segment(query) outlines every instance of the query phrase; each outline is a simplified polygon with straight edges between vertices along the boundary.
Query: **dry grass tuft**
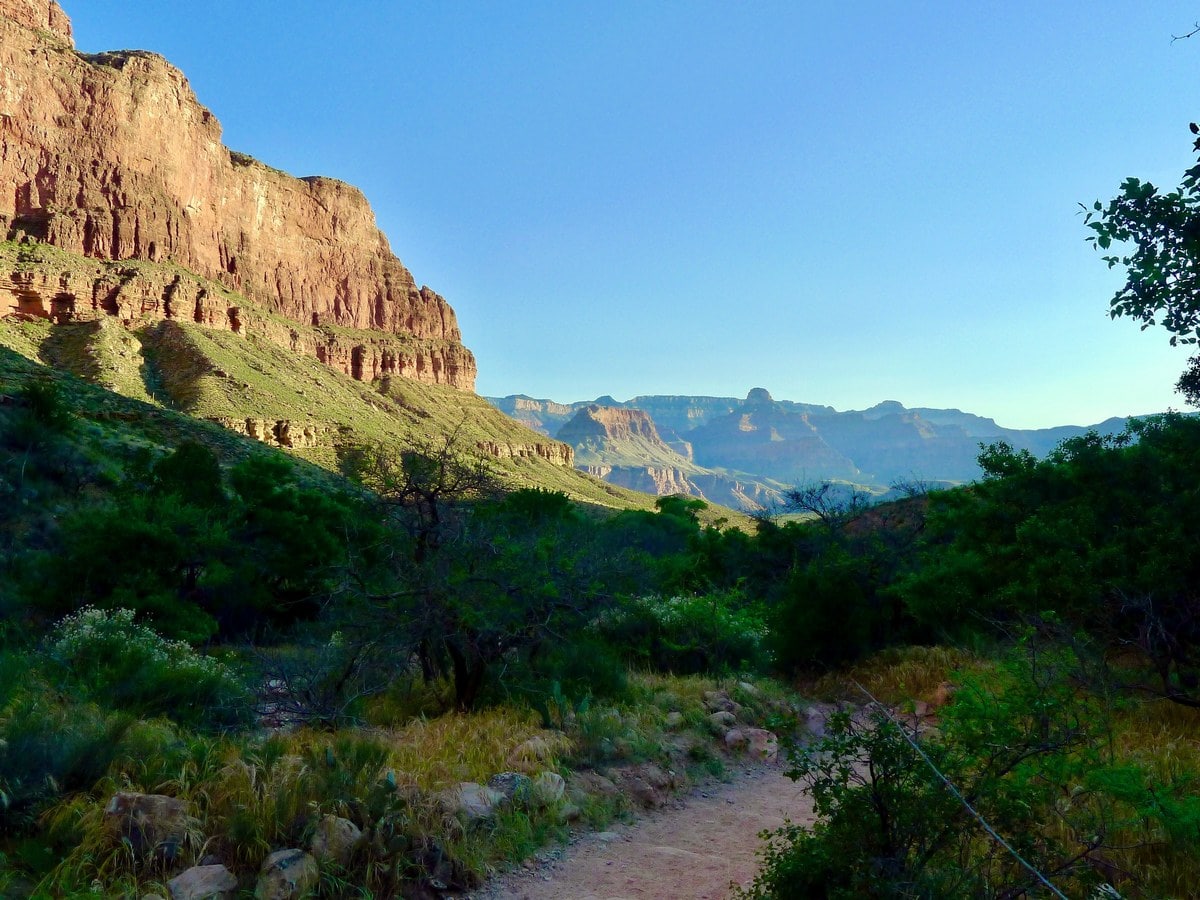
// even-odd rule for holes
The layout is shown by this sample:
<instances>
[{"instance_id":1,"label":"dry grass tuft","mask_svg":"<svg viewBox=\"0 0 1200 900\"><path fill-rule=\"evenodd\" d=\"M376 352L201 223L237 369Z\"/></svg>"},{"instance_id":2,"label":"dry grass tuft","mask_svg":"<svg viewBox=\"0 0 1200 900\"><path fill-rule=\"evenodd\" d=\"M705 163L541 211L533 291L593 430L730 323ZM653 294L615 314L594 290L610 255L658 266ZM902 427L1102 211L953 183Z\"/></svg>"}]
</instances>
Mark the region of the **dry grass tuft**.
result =
<instances>
[{"instance_id":1,"label":"dry grass tuft","mask_svg":"<svg viewBox=\"0 0 1200 900\"><path fill-rule=\"evenodd\" d=\"M945 685L952 684L956 673L965 670L980 670L987 667L987 662L965 650L941 646L911 646L884 650L843 670L823 675L812 684L810 690L813 695L824 700L847 700L860 704L864 699L854 682L864 686L871 694L884 703L898 706L918 700L940 707L948 699Z\"/></svg>"}]
</instances>

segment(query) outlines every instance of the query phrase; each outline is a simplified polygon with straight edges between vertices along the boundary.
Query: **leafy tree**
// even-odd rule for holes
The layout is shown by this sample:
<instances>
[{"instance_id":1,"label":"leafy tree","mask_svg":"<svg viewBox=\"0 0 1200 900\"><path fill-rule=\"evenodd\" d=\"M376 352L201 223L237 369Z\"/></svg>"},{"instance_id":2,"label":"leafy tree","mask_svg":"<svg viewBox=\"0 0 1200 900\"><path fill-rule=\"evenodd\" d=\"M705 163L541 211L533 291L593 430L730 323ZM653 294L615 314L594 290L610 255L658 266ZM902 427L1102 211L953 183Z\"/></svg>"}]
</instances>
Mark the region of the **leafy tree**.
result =
<instances>
[{"instance_id":1,"label":"leafy tree","mask_svg":"<svg viewBox=\"0 0 1200 900\"><path fill-rule=\"evenodd\" d=\"M416 653L426 682L448 675L453 682L456 706L467 710L477 703L498 661L533 663L548 642L569 643L577 638L600 604L611 595L612 576L594 523L581 517L565 495L539 490L519 490L499 499L487 461L460 446L461 437L454 433L438 443L393 454L381 447L364 449L352 457L353 470L380 495L381 516L394 526L389 541L371 560L362 558L355 574L355 588L338 611L342 631L358 642L387 640L401 653Z\"/></svg>"},{"instance_id":2,"label":"leafy tree","mask_svg":"<svg viewBox=\"0 0 1200 900\"><path fill-rule=\"evenodd\" d=\"M1194 344L1200 341L1200 163L1186 170L1178 188L1164 192L1151 183L1128 177L1121 185L1120 194L1106 204L1096 201L1090 209L1084 206L1086 226L1094 232L1088 239L1111 268L1122 266L1126 271L1126 281L1110 301L1111 316L1130 316L1141 321L1143 329L1160 324L1171 333L1170 344ZM1200 405L1200 354L1191 358L1176 387L1191 405ZM1130 244L1129 250L1108 253L1115 244ZM1190 124L1193 135L1200 135L1200 125ZM1200 153L1200 136L1193 146Z\"/></svg>"},{"instance_id":3,"label":"leafy tree","mask_svg":"<svg viewBox=\"0 0 1200 900\"><path fill-rule=\"evenodd\" d=\"M812 746L792 748L790 776L810 786L819 818L815 826L787 826L776 833L764 855L764 869L746 896L756 898L1011 898L1043 895L1044 877L1069 896L1095 896L1107 873L1121 868L1111 858L1129 848L1130 834L1156 833L1184 848L1193 840L1199 807L1187 779L1171 779L1155 786L1148 773L1115 758L1107 698L1085 689L1076 677L1084 661L1070 644L1044 642L1033 632L1026 634L993 671L956 677L961 686L952 704L941 712L938 734L920 735L878 708L861 718L845 711L831 716L826 734ZM995 839L998 834L1020 858Z\"/></svg>"},{"instance_id":4,"label":"leafy tree","mask_svg":"<svg viewBox=\"0 0 1200 900\"><path fill-rule=\"evenodd\" d=\"M956 637L1053 611L1113 648L1139 650L1160 694L1184 705L1200 706L1200 553L1200 489L1194 476L1200 453L1200 421L1175 414L1132 423L1127 434L1109 437L1090 434L1067 441L1041 461L1001 444L987 448L981 458L986 478L969 488L934 495L918 561L893 588L912 617L939 635Z\"/></svg>"},{"instance_id":5,"label":"leafy tree","mask_svg":"<svg viewBox=\"0 0 1200 900\"><path fill-rule=\"evenodd\" d=\"M20 589L32 607L54 618L90 604L102 609L127 608L153 620L154 626L167 636L200 643L218 634L241 635L315 616L332 589L347 552L347 542L365 527L354 513L354 500L296 486L290 462L266 455L249 458L231 472L232 493L227 493L220 466L213 452L201 444L186 443L160 459L133 466L127 481L108 497L76 508L63 518L56 542L31 569Z\"/></svg>"}]
</instances>

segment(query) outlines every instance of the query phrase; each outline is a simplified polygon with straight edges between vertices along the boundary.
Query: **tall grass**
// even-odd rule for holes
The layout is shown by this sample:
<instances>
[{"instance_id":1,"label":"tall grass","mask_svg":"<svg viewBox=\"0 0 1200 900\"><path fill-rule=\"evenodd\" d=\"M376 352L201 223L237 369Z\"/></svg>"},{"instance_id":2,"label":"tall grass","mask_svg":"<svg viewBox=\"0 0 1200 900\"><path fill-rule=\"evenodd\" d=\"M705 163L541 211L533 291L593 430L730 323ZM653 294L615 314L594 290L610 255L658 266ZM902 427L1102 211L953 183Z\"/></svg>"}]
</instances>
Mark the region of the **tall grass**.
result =
<instances>
[{"instance_id":1,"label":"tall grass","mask_svg":"<svg viewBox=\"0 0 1200 900\"><path fill-rule=\"evenodd\" d=\"M861 685L883 703L897 706L916 700L931 702L938 698L939 688L952 680L957 671L984 668L988 662L966 650L942 646L911 646L886 649L845 669L823 675L808 688L815 697L828 700L847 700L857 703L863 702L864 698L856 683Z\"/></svg>"},{"instance_id":2,"label":"tall grass","mask_svg":"<svg viewBox=\"0 0 1200 900\"><path fill-rule=\"evenodd\" d=\"M784 691L764 684L746 688L735 681L634 673L624 701L586 705L555 729L544 729L538 712L501 706L472 713L413 718L405 724L322 732L309 730L255 737L194 734L164 720L133 722L109 751L107 773L80 791L60 799L43 814L40 827L61 853L61 862L43 876L38 890L49 896L86 896L94 884L130 896L158 889L173 871L213 854L249 884L266 854L276 849L306 846L317 820L331 813L354 821L368 837L345 871L324 867L325 895L340 895L349 883L385 896L400 893L429 878L469 887L506 862L517 860L565 833L556 808L505 807L483 827L462 821L446 797L462 781L486 783L492 775L510 770L568 772L572 767L653 761L666 765L701 765L718 757L704 696L721 690L742 706L742 720L762 722L783 703ZM191 818L171 871L139 857L103 824L103 809L116 790L164 794L184 800ZM584 820L599 824L622 807L618 797L594 801L578 796ZM514 749L535 737L538 752L515 758ZM669 712L682 712L685 724L670 730L663 724ZM690 750L706 746L710 751L688 755Z\"/></svg>"}]
</instances>

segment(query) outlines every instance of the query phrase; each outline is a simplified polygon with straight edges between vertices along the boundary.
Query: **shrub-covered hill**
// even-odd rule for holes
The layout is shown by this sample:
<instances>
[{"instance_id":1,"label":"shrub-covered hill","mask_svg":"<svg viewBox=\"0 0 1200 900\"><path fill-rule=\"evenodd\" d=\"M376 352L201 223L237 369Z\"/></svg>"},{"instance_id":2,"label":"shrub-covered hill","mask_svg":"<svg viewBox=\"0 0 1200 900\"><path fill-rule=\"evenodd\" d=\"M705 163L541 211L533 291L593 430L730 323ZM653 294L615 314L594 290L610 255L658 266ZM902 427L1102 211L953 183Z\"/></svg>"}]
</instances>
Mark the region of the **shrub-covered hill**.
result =
<instances>
[{"instance_id":1,"label":"shrub-covered hill","mask_svg":"<svg viewBox=\"0 0 1200 900\"><path fill-rule=\"evenodd\" d=\"M311 328L280 319L226 289L170 265L145 262L100 264L45 245L0 244L0 269L56 279L97 278L96 267L112 268L111 278L128 277L124 269L134 264L138 279L171 283L174 278L193 284L197 291L222 292L252 326L239 333L179 319L106 315L58 324L41 316L11 315L0 319L0 347L6 350L0 369L0 392L11 396L28 380L51 378L62 385L65 399L90 424L106 423L108 433L128 433L117 444L141 441L169 446L193 432L220 452L238 457L242 443L236 437L222 438L207 422L276 447L329 470L337 472L347 447L379 444L396 449L454 438L456 446L487 458L498 479L509 488L536 487L560 491L580 502L615 509L651 509L652 497L608 485L572 469L569 449L514 422L473 393L396 376L361 381L318 359L316 353L289 350L287 334L311 351L311 345L361 344L372 336L330 326Z\"/></svg>"}]
</instances>

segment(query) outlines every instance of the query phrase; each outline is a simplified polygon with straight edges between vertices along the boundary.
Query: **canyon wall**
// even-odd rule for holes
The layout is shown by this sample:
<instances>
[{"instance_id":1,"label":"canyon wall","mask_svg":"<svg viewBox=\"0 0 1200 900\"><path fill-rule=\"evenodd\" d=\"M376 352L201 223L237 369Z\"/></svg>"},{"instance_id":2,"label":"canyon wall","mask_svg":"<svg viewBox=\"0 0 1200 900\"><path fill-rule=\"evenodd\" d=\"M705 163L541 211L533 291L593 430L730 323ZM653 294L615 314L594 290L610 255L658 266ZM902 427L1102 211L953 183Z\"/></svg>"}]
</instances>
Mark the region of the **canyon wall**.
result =
<instances>
[{"instance_id":1,"label":"canyon wall","mask_svg":"<svg viewBox=\"0 0 1200 900\"><path fill-rule=\"evenodd\" d=\"M197 99L182 73L155 53L125 51L87 55L74 51L69 20L53 0L0 0L0 186L0 236L9 240L34 239L95 260L168 262L238 292L264 309L308 328L332 327L380 333L376 346L339 337L324 353L330 364L363 378L385 372L473 391L476 363L462 342L454 312L442 296L418 284L390 249L363 194L354 187L326 177L295 178L229 150L222 144L220 123ZM42 306L117 314L98 299L108 288L79 282L73 285L46 285ZM239 329L240 312L209 291L214 308L197 315L194 302L186 318ZM152 315L174 316L169 299L151 287L131 291L145 296ZM11 307L38 303L33 286L17 285ZM408 350L384 346L387 334L397 336ZM308 341L314 352L322 340Z\"/></svg>"}]
</instances>

